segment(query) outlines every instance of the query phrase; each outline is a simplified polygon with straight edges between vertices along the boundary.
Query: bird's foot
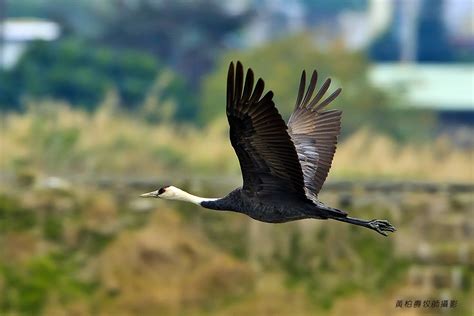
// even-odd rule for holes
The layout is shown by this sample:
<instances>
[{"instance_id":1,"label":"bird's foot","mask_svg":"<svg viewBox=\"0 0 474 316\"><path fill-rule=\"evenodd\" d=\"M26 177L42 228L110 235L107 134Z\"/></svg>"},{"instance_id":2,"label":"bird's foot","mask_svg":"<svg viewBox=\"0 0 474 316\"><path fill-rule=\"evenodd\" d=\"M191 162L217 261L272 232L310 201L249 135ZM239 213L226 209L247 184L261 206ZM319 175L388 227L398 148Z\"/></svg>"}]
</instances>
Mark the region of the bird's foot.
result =
<instances>
[{"instance_id":1,"label":"bird's foot","mask_svg":"<svg viewBox=\"0 0 474 316\"><path fill-rule=\"evenodd\" d=\"M392 232L396 231L395 227L394 227L386 220L375 220L375 219L368 222L368 227L372 229L385 236L389 235L386 233L388 232Z\"/></svg>"}]
</instances>

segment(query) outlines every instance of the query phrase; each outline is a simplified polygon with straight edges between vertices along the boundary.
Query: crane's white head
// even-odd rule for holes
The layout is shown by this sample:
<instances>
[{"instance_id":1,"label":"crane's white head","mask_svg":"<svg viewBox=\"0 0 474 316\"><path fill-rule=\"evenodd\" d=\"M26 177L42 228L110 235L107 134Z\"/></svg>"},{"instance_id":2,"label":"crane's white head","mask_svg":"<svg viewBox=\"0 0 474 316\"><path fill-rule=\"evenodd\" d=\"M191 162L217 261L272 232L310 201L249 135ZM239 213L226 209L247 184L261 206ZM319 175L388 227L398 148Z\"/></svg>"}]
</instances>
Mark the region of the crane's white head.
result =
<instances>
[{"instance_id":1,"label":"crane's white head","mask_svg":"<svg viewBox=\"0 0 474 316\"><path fill-rule=\"evenodd\" d=\"M177 200L189 202L199 205L204 201L212 201L217 199L208 199L195 196L173 186L166 186L154 191L140 195L142 197L161 198L171 200Z\"/></svg>"},{"instance_id":2,"label":"crane's white head","mask_svg":"<svg viewBox=\"0 0 474 316\"><path fill-rule=\"evenodd\" d=\"M160 198L167 199L178 199L179 196L183 196L184 191L181 190L173 186L166 186L154 191L140 195L142 197Z\"/></svg>"}]
</instances>

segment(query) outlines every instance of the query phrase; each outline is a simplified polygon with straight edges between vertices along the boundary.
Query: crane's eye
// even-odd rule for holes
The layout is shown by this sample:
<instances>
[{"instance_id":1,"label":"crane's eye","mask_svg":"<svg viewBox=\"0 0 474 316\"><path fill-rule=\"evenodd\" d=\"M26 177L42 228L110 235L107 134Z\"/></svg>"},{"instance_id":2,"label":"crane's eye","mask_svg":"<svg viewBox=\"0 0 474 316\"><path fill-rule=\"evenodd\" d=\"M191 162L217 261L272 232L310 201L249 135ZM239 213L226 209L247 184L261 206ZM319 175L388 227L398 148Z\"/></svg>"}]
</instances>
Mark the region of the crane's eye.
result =
<instances>
[{"instance_id":1,"label":"crane's eye","mask_svg":"<svg viewBox=\"0 0 474 316\"><path fill-rule=\"evenodd\" d=\"M160 188L158 192L159 195L163 194L165 192L165 188Z\"/></svg>"}]
</instances>

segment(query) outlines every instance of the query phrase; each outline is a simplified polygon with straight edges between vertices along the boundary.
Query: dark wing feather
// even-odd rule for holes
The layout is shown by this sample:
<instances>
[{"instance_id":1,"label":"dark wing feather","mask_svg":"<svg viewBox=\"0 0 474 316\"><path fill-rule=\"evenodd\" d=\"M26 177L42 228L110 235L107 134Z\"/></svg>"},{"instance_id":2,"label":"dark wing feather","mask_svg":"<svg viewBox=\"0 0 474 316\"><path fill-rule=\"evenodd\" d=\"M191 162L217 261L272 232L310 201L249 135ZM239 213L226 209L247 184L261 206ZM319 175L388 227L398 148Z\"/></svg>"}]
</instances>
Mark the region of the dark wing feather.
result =
<instances>
[{"instance_id":1,"label":"dark wing feather","mask_svg":"<svg viewBox=\"0 0 474 316\"><path fill-rule=\"evenodd\" d=\"M264 83L262 79L258 79L254 89L254 73L249 69L244 82L244 74L242 64L238 61L234 74L234 64L230 64L227 81L227 105L226 110L230 128L230 139L239 160L243 177L243 190L248 194L261 197L282 194L291 194L300 198L306 199L303 176L294 145L287 131L287 126L278 112L272 100L273 95L271 91L262 96L264 88Z\"/></svg>"},{"instance_id":2,"label":"dark wing feather","mask_svg":"<svg viewBox=\"0 0 474 316\"><path fill-rule=\"evenodd\" d=\"M339 95L341 89L339 88L323 101L322 99L329 87L331 80L327 79L313 98L311 98L316 87L318 74L314 71L306 93L303 100L303 95L306 88L306 73L303 71L301 78L295 109L288 122L288 131L295 145L303 173L307 197L313 200L315 200L328 174L336 148L337 140L341 127L341 116L342 112L338 110L332 110L324 111L323 109Z\"/></svg>"}]
</instances>

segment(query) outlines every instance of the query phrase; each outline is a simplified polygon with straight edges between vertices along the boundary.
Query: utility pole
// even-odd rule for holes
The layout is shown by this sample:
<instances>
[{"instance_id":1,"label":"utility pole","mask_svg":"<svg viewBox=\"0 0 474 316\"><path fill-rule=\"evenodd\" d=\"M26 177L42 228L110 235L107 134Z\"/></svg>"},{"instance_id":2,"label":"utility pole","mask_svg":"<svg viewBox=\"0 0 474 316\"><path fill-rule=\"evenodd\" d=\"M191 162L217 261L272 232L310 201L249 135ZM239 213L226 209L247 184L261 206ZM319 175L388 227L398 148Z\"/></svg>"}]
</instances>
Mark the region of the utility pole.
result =
<instances>
[{"instance_id":1,"label":"utility pole","mask_svg":"<svg viewBox=\"0 0 474 316\"><path fill-rule=\"evenodd\" d=\"M6 0L0 0L0 69L3 68L4 62L5 62L4 57L4 50L3 50L5 43L6 39L5 38L5 24L7 7Z\"/></svg>"},{"instance_id":2,"label":"utility pole","mask_svg":"<svg viewBox=\"0 0 474 316\"><path fill-rule=\"evenodd\" d=\"M400 58L402 62L407 63L412 63L416 60L417 56L417 40L417 28L421 2L424 0L413 0L409 1L400 1L401 11L402 17L401 15L402 22L400 27L401 29Z\"/></svg>"}]
</instances>

